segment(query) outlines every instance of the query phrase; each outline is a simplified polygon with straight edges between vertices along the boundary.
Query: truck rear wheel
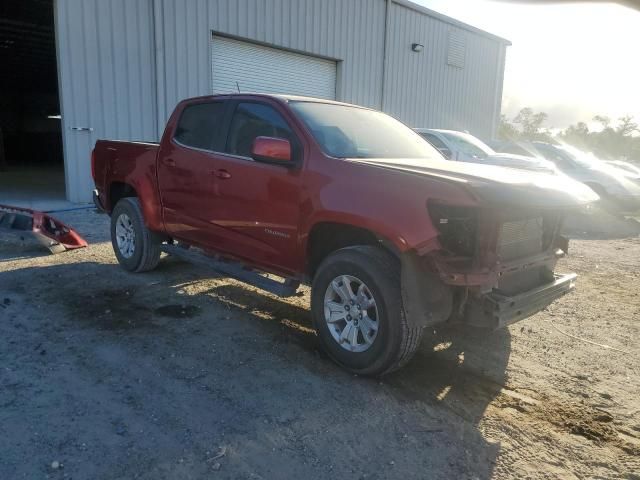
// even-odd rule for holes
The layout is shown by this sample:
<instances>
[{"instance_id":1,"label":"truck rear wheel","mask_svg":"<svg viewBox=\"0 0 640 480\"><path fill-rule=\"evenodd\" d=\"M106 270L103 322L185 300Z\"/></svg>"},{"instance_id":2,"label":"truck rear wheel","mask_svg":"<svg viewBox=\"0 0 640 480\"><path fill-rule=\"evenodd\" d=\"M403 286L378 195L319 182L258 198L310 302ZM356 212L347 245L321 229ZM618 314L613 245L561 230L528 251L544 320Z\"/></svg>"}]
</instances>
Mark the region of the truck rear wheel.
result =
<instances>
[{"instance_id":1,"label":"truck rear wheel","mask_svg":"<svg viewBox=\"0 0 640 480\"><path fill-rule=\"evenodd\" d=\"M146 227L139 201L136 197L126 197L119 200L111 214L111 238L114 251L118 261L124 269L134 272L142 272L154 269L158 264L160 257L160 239Z\"/></svg>"},{"instance_id":2,"label":"truck rear wheel","mask_svg":"<svg viewBox=\"0 0 640 480\"><path fill-rule=\"evenodd\" d=\"M328 256L319 266L312 285L311 304L313 323L323 347L336 362L352 372L363 375L383 375L399 368L409 361L420 343L423 328L409 326L404 314L400 286L400 265L395 257L381 248L372 246L356 246L341 249Z\"/></svg>"}]
</instances>

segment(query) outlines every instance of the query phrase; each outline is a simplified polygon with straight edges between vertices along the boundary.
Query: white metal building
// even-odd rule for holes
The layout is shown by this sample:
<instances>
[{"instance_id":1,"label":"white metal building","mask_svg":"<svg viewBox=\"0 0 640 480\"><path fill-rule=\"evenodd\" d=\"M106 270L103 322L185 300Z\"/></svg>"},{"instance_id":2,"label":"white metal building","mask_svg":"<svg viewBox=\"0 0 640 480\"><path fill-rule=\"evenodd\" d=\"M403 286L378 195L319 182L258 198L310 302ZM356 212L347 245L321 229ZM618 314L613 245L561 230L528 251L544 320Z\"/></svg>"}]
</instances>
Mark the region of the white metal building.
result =
<instances>
[{"instance_id":1,"label":"white metal building","mask_svg":"<svg viewBox=\"0 0 640 480\"><path fill-rule=\"evenodd\" d=\"M55 46L67 199L74 201L88 201L91 189L89 153L97 138L157 140L176 102L186 97L229 91L287 93L336 99L384 110L412 126L467 130L486 139L493 136L500 115L506 40L404 0L24 0L42 6L53 1L51 33ZM25 23L23 19L10 25L13 32ZM0 42L4 19L0 19Z\"/></svg>"}]
</instances>

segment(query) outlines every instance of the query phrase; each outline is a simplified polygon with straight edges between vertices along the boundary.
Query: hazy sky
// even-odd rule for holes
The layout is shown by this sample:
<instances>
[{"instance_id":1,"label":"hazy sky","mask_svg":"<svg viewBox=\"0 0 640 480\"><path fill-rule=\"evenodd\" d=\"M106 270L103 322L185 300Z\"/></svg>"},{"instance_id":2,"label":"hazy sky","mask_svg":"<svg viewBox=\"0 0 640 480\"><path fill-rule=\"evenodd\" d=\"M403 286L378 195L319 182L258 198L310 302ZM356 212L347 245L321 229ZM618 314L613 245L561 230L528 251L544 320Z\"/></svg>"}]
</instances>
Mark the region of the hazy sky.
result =
<instances>
[{"instance_id":1,"label":"hazy sky","mask_svg":"<svg viewBox=\"0 0 640 480\"><path fill-rule=\"evenodd\" d=\"M581 120L589 123L594 115L601 114L615 118L627 114L634 115L640 124L640 12L614 4L573 4L543 5L485 0L413 0L417 3L508 39L514 44L508 47L502 112L511 117L522 107L527 106L547 112L549 116L548 127L562 128Z\"/></svg>"}]
</instances>

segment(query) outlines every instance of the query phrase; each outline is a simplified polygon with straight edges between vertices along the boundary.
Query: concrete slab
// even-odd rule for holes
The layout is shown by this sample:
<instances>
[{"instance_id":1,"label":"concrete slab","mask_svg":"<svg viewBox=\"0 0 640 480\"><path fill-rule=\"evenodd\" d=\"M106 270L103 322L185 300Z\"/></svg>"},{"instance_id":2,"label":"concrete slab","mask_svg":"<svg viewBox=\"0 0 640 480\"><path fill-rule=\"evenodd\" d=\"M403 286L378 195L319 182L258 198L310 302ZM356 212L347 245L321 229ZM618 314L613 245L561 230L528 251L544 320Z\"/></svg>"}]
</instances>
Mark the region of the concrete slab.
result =
<instances>
[{"instance_id":1,"label":"concrete slab","mask_svg":"<svg viewBox=\"0 0 640 480\"><path fill-rule=\"evenodd\" d=\"M12 168L7 171L0 171L0 204L4 204L45 211L65 209L80 206L66 200L65 192L64 171L62 167L47 167Z\"/></svg>"}]
</instances>

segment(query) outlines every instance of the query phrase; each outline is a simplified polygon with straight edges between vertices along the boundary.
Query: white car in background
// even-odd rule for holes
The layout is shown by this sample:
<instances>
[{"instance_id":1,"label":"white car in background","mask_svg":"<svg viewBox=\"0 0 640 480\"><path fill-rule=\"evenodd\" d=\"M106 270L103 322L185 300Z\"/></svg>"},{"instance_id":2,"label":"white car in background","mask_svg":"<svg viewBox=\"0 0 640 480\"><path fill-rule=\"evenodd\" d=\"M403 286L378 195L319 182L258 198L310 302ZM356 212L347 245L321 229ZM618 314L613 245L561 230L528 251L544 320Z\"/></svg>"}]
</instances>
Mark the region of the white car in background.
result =
<instances>
[{"instance_id":1,"label":"white car in background","mask_svg":"<svg viewBox=\"0 0 640 480\"><path fill-rule=\"evenodd\" d=\"M530 144L546 159L555 163L558 169L567 175L587 185L600 196L608 210L618 213L634 213L640 211L640 175L628 172L599 159L591 153L584 152L569 145L561 145L535 141Z\"/></svg>"},{"instance_id":2,"label":"white car in background","mask_svg":"<svg viewBox=\"0 0 640 480\"><path fill-rule=\"evenodd\" d=\"M413 129L441 153L447 159L457 161L488 164L514 168L553 173L559 172L553 163L541 158L536 157L497 152L477 138L467 133L449 130L418 128Z\"/></svg>"},{"instance_id":3,"label":"white car in background","mask_svg":"<svg viewBox=\"0 0 640 480\"><path fill-rule=\"evenodd\" d=\"M618 160L613 160L611 161L604 162L620 170L624 171L626 176L637 181L640 181L640 167L637 166L629 162L622 161Z\"/></svg>"}]
</instances>

